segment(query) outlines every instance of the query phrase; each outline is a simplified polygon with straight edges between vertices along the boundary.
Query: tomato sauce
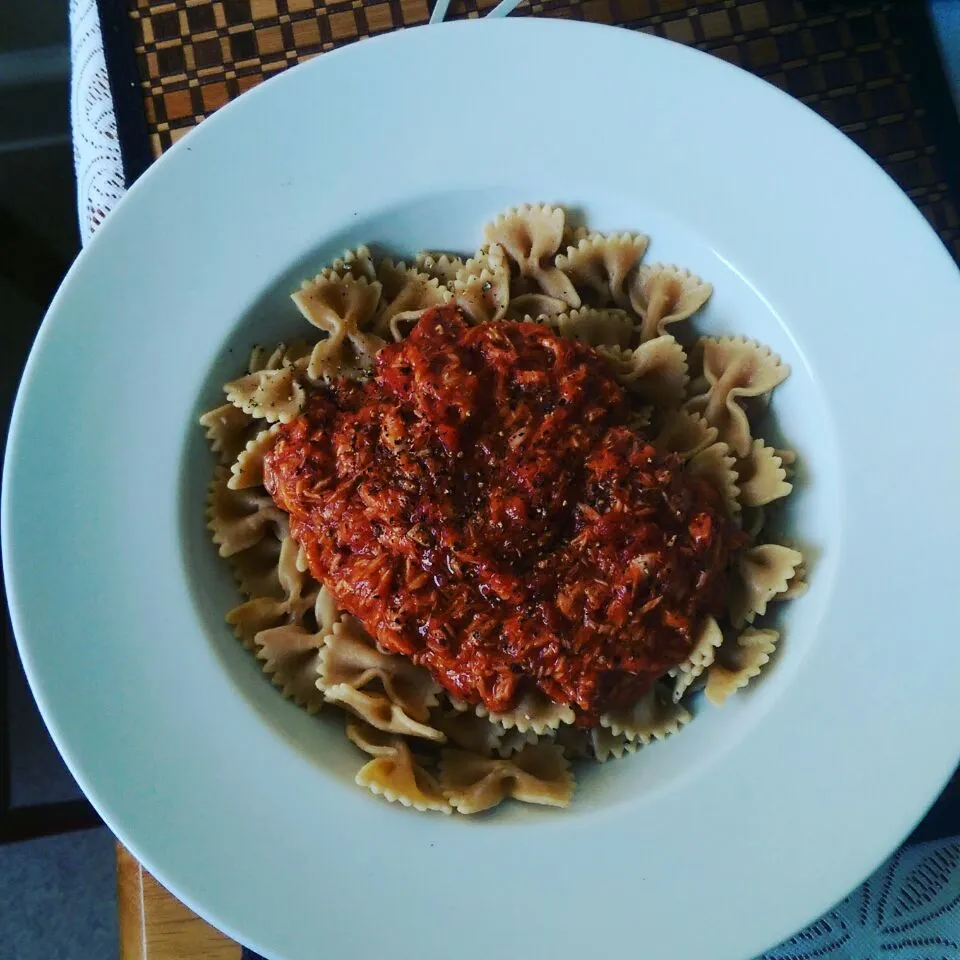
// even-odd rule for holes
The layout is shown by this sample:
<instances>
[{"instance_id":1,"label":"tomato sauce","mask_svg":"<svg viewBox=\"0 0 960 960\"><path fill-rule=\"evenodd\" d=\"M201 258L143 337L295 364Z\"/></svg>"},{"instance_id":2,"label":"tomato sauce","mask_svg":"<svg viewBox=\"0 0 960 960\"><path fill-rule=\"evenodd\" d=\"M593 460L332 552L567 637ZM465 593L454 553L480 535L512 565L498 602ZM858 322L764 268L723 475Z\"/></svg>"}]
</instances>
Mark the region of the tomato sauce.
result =
<instances>
[{"instance_id":1,"label":"tomato sauce","mask_svg":"<svg viewBox=\"0 0 960 960\"><path fill-rule=\"evenodd\" d=\"M688 656L701 617L723 610L728 565L741 540L717 491L685 472L678 457L659 453L627 425L626 397L602 358L584 344L558 337L538 324L498 322L469 326L454 306L426 311L408 338L379 351L372 380L360 384L342 379L314 394L301 417L280 428L280 438L265 463L265 484L279 507L289 513L291 534L305 549L312 574L332 591L341 607L361 620L384 651L403 654L426 668L452 695L502 713L532 687L575 709L580 723L594 723L601 712L634 702L662 674Z\"/></svg>"}]
</instances>

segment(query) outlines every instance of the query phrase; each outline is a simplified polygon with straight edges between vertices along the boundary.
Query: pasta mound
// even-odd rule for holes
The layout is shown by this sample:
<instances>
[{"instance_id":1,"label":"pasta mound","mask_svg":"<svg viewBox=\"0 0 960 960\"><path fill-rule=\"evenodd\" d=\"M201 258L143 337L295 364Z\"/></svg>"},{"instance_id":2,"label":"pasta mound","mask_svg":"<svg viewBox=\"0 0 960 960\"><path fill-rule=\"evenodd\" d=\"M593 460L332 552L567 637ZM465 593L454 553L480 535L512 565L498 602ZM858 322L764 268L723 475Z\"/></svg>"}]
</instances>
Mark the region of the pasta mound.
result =
<instances>
[{"instance_id":1,"label":"pasta mound","mask_svg":"<svg viewBox=\"0 0 960 960\"><path fill-rule=\"evenodd\" d=\"M776 536L778 509L792 492L797 453L764 439L770 396L790 370L769 348L740 336L698 336L694 324L713 293L711 285L682 267L645 260L650 238L638 233L599 234L570 224L563 208L537 203L505 211L485 227L481 247L467 260L441 251L420 251L410 266L359 247L332 261L291 296L313 336L251 351L248 367L223 387L227 400L199 417L217 462L207 497L208 527L243 596L226 619L283 695L311 712L335 710L358 749L358 785L391 802L422 811L474 814L509 800L563 807L572 800L577 763L628 758L681 731L707 703L718 707L768 669L781 638L768 619L778 606L806 591L807 566L800 550Z\"/></svg>"}]
</instances>

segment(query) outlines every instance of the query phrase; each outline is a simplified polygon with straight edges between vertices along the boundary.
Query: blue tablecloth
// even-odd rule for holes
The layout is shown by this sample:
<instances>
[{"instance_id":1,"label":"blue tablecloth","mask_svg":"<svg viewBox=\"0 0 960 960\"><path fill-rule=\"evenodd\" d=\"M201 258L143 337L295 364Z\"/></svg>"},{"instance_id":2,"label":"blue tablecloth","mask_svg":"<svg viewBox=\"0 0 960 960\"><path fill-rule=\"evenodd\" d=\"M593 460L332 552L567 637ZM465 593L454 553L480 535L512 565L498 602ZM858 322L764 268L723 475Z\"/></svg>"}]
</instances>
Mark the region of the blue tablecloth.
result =
<instances>
[{"instance_id":1,"label":"blue tablecloth","mask_svg":"<svg viewBox=\"0 0 960 960\"><path fill-rule=\"evenodd\" d=\"M947 77L952 89L955 102L960 110L960 0L927 0L931 13L931 18L938 40Z\"/></svg>"}]
</instances>

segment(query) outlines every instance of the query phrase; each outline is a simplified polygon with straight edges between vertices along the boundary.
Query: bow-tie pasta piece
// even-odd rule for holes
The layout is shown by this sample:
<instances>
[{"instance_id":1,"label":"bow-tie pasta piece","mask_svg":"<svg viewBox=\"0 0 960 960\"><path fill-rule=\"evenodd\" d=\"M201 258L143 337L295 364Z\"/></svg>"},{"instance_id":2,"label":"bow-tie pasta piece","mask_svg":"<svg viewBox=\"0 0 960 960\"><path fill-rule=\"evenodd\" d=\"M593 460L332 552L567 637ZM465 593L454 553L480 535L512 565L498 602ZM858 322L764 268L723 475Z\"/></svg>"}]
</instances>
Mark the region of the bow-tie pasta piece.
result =
<instances>
[{"instance_id":1,"label":"bow-tie pasta piece","mask_svg":"<svg viewBox=\"0 0 960 960\"><path fill-rule=\"evenodd\" d=\"M666 327L670 324L687 319L703 307L712 294L712 286L688 271L671 265L653 264L641 266L631 280L629 292L630 304L642 320L640 338L644 342L664 334Z\"/></svg>"},{"instance_id":2,"label":"bow-tie pasta piece","mask_svg":"<svg viewBox=\"0 0 960 960\"><path fill-rule=\"evenodd\" d=\"M397 802L424 812L435 811L449 814L452 809L436 779L417 763L402 737L388 735L366 724L349 721L346 727L346 736L358 747L373 758L356 774L355 783L392 802Z\"/></svg>"},{"instance_id":3,"label":"bow-tie pasta piece","mask_svg":"<svg viewBox=\"0 0 960 960\"><path fill-rule=\"evenodd\" d=\"M683 460L688 460L710 447L717 440L718 432L716 428L709 425L701 415L678 409L669 414L652 444L660 451L677 453Z\"/></svg>"},{"instance_id":4,"label":"bow-tie pasta piece","mask_svg":"<svg viewBox=\"0 0 960 960\"><path fill-rule=\"evenodd\" d=\"M464 261L459 257L443 253L427 251L419 251L415 257L415 265L418 270L437 280L443 285L449 288L455 280L464 266Z\"/></svg>"},{"instance_id":5,"label":"bow-tie pasta piece","mask_svg":"<svg viewBox=\"0 0 960 960\"><path fill-rule=\"evenodd\" d=\"M261 431L247 443L231 466L231 476L228 482L230 489L241 490L264 485L264 459L276 444L278 437L278 425L274 425Z\"/></svg>"},{"instance_id":6,"label":"bow-tie pasta piece","mask_svg":"<svg viewBox=\"0 0 960 960\"><path fill-rule=\"evenodd\" d=\"M318 629L325 637L330 635L337 623L342 619L343 615L340 610L333 595L325 585L321 585L316 600L314 608L314 618ZM304 572L305 568L300 565L300 557L299 552L295 563L297 570Z\"/></svg>"},{"instance_id":7,"label":"bow-tie pasta piece","mask_svg":"<svg viewBox=\"0 0 960 960\"><path fill-rule=\"evenodd\" d=\"M272 527L266 536L254 545L231 556L228 561L241 592L247 598L266 597L283 598L284 592L280 584L278 569L279 558L282 547L281 536L285 537L285 533L278 534Z\"/></svg>"},{"instance_id":8,"label":"bow-tie pasta piece","mask_svg":"<svg viewBox=\"0 0 960 960\"><path fill-rule=\"evenodd\" d=\"M245 648L255 649L255 636L264 630L282 624L286 617L286 604L284 600L271 597L254 597L228 611L226 620L234 629L235 634Z\"/></svg>"},{"instance_id":9,"label":"bow-tie pasta piece","mask_svg":"<svg viewBox=\"0 0 960 960\"><path fill-rule=\"evenodd\" d=\"M321 676L318 682L327 701L338 705L381 731L439 742L446 742L446 736L439 730L427 724L417 722L407 714L402 708L391 702L385 694L358 689L346 683L328 686L322 676L321 666Z\"/></svg>"},{"instance_id":10,"label":"bow-tie pasta piece","mask_svg":"<svg viewBox=\"0 0 960 960\"><path fill-rule=\"evenodd\" d=\"M326 594L326 588L321 588L308 572L297 567L297 555L299 548L295 540L288 534L283 534L276 556L273 560L275 579L265 584L266 590L261 594L254 594L248 602L232 609L227 615L227 622L233 626L237 635L246 646L251 646L255 633L282 622L301 623L306 613L318 601L318 593Z\"/></svg>"},{"instance_id":11,"label":"bow-tie pasta piece","mask_svg":"<svg viewBox=\"0 0 960 960\"><path fill-rule=\"evenodd\" d=\"M687 690L714 662L717 650L724 641L723 634L715 618L707 615L699 630L694 648L683 662L668 672L676 679L672 697L675 702L679 702Z\"/></svg>"},{"instance_id":12,"label":"bow-tie pasta piece","mask_svg":"<svg viewBox=\"0 0 960 960\"><path fill-rule=\"evenodd\" d=\"M252 349L245 375L225 385L228 403L202 414L201 423L220 462L208 498L208 524L246 599L226 615L242 643L254 651L281 692L312 712L324 703L339 706L348 718L348 737L370 756L356 781L376 794L424 810L479 812L510 798L565 806L574 790L568 761L620 758L675 732L691 719L688 700L700 687L717 704L760 672L776 646L777 633L752 626L771 604L797 596L807 588L802 553L780 543L758 543L769 505L790 494L795 455L751 435L775 388L790 371L768 348L741 337L690 337L690 353L669 331L704 307L713 292L709 284L677 266L643 263L649 239L639 234L600 235L573 223L561 208L540 204L508 210L485 228L482 248L470 259L422 250L411 264L373 257L366 246L347 251L293 294L293 301L317 332L311 340ZM315 390L340 379L367 381L384 342L406 339L427 309L455 303L472 323L508 320L533 322L593 348L625 391L622 422L661 452L678 456L687 475L702 478L721 494L742 534L729 574L723 625L709 615L696 624L685 659L667 672L634 705L602 708L598 726L579 727L574 710L549 699L555 685L550 675L516 678L523 693L512 709L501 713L449 696L427 671L398 654L385 653L357 620L343 614L329 590L312 578L307 550L291 538L286 518L264 490L264 460ZM378 416L379 440L399 450L404 429L400 413L384 409ZM411 560L397 574L416 591L430 577ZM350 439L344 439L341 468L353 470Z\"/></svg>"},{"instance_id":13,"label":"bow-tie pasta piece","mask_svg":"<svg viewBox=\"0 0 960 960\"><path fill-rule=\"evenodd\" d=\"M341 257L335 259L330 266L322 270L315 280L326 279L338 280L348 277L357 280L364 280L371 282L376 281L376 272L371 252L367 246L362 245L354 249L345 251Z\"/></svg>"},{"instance_id":14,"label":"bow-tie pasta piece","mask_svg":"<svg viewBox=\"0 0 960 960\"><path fill-rule=\"evenodd\" d=\"M479 324L488 321L503 319L509 306L509 286L497 280L495 276L485 272L479 276L455 282L454 294L458 305L473 323Z\"/></svg>"},{"instance_id":15,"label":"bow-tie pasta piece","mask_svg":"<svg viewBox=\"0 0 960 960\"><path fill-rule=\"evenodd\" d=\"M788 582L787 589L773 598L776 601L790 600L802 596L807 590L809 585L806 579L806 570L802 563L800 564Z\"/></svg>"},{"instance_id":16,"label":"bow-tie pasta piece","mask_svg":"<svg viewBox=\"0 0 960 960\"><path fill-rule=\"evenodd\" d=\"M522 802L563 807L569 805L574 789L574 779L562 751L553 743L540 743L526 747L508 759L481 756L464 751L449 749L442 752L440 764L440 782L451 805L461 814L473 814L489 809L510 797Z\"/></svg>"},{"instance_id":17,"label":"bow-tie pasta piece","mask_svg":"<svg viewBox=\"0 0 960 960\"><path fill-rule=\"evenodd\" d=\"M620 348L628 348L634 329L634 321L626 311L619 309L599 309L584 307L579 309L563 313L547 322L560 336L580 341L594 347L601 346Z\"/></svg>"},{"instance_id":18,"label":"bow-tie pasta piece","mask_svg":"<svg viewBox=\"0 0 960 960\"><path fill-rule=\"evenodd\" d=\"M631 300L628 287L631 276L636 272L649 244L649 238L641 234L624 233L607 235L589 234L578 239L575 245L569 246L564 254L557 257L557 266L572 282L585 302L602 307L612 303L625 310L631 308Z\"/></svg>"},{"instance_id":19,"label":"bow-tie pasta piece","mask_svg":"<svg viewBox=\"0 0 960 960\"><path fill-rule=\"evenodd\" d=\"M669 407L679 403L683 396L688 378L686 356L682 346L669 334L644 343L634 350L602 346L596 347L597 352L609 362L616 378L626 390L647 402L660 406Z\"/></svg>"},{"instance_id":20,"label":"bow-tie pasta piece","mask_svg":"<svg viewBox=\"0 0 960 960\"><path fill-rule=\"evenodd\" d=\"M490 244L481 248L474 257L469 258L458 272L454 284L461 284L471 279L480 277L486 274L495 278L501 283L509 287L510 279L510 266L506 250L499 244Z\"/></svg>"},{"instance_id":21,"label":"bow-tie pasta piece","mask_svg":"<svg viewBox=\"0 0 960 960\"><path fill-rule=\"evenodd\" d=\"M703 355L704 375L709 386L707 392L688 401L686 407L689 411L702 413L708 422L718 429L720 438L727 442L738 457L747 457L752 441L748 416L739 401L743 399L761 397L767 394L786 379L790 368L767 348L745 338L724 338L703 340Z\"/></svg>"},{"instance_id":22,"label":"bow-tie pasta piece","mask_svg":"<svg viewBox=\"0 0 960 960\"><path fill-rule=\"evenodd\" d=\"M487 245L501 245L521 276L533 281L544 294L565 301L571 307L580 307L580 299L572 283L554 262L564 236L565 214L564 209L543 205L523 205L502 214L484 228L484 240Z\"/></svg>"},{"instance_id":23,"label":"bow-tie pasta piece","mask_svg":"<svg viewBox=\"0 0 960 960\"><path fill-rule=\"evenodd\" d=\"M538 742L539 736L532 730L521 731L515 728L508 730L488 717L482 717L470 710L466 704L459 704L458 707L436 710L433 715L432 724L444 732L450 742L465 750L487 756L497 755L506 758L527 746Z\"/></svg>"},{"instance_id":24,"label":"bow-tie pasta piece","mask_svg":"<svg viewBox=\"0 0 960 960\"><path fill-rule=\"evenodd\" d=\"M466 263L453 284L453 292L457 304L473 323L504 319L510 303L510 275L505 251L498 245L494 245Z\"/></svg>"},{"instance_id":25,"label":"bow-tie pasta piece","mask_svg":"<svg viewBox=\"0 0 960 960\"><path fill-rule=\"evenodd\" d=\"M383 340L371 331L380 303L382 288L381 282L348 276L342 278L320 276L306 283L291 296L302 315L313 325L326 333L327 337L314 345L306 371L309 378L315 381L337 374L336 362L343 359L345 347L348 343L352 349L351 359L359 368L368 369L372 366L374 356L383 344Z\"/></svg>"},{"instance_id":26,"label":"bow-tie pasta piece","mask_svg":"<svg viewBox=\"0 0 960 960\"><path fill-rule=\"evenodd\" d=\"M425 309L449 302L452 298L451 292L436 279L414 268L407 267L403 260L397 263L385 258L377 267L377 278L382 287L380 309L373 327L379 336L385 337L391 332L391 322L395 316Z\"/></svg>"},{"instance_id":27,"label":"bow-tie pasta piece","mask_svg":"<svg viewBox=\"0 0 960 960\"><path fill-rule=\"evenodd\" d=\"M523 731L515 728L505 731L496 749L496 754L503 758L508 758L529 746L540 742L541 736L532 730ZM544 738L550 738L556 734L556 730L551 730L544 733Z\"/></svg>"},{"instance_id":28,"label":"bow-tie pasta piece","mask_svg":"<svg viewBox=\"0 0 960 960\"><path fill-rule=\"evenodd\" d=\"M209 529L222 557L230 557L259 543L271 528L275 531L286 533L286 518L265 492L254 489L244 490L233 490L229 487L230 471L224 466L216 470L209 490L207 514Z\"/></svg>"},{"instance_id":29,"label":"bow-tie pasta piece","mask_svg":"<svg viewBox=\"0 0 960 960\"><path fill-rule=\"evenodd\" d=\"M527 293L514 296L509 302L506 314L506 319L529 322L541 322L558 316L566 312L570 309L568 304L564 301L544 294L534 293Z\"/></svg>"},{"instance_id":30,"label":"bow-tie pasta piece","mask_svg":"<svg viewBox=\"0 0 960 960\"><path fill-rule=\"evenodd\" d=\"M306 358L301 358L275 369L263 369L227 383L224 388L227 399L251 417L264 419L271 423L279 422L286 423L296 417L305 404L306 396L301 380L306 364Z\"/></svg>"},{"instance_id":31,"label":"bow-tie pasta piece","mask_svg":"<svg viewBox=\"0 0 960 960\"><path fill-rule=\"evenodd\" d=\"M227 403L203 414L199 419L211 449L218 457L221 463L228 465L235 462L256 429L254 418L232 403Z\"/></svg>"},{"instance_id":32,"label":"bow-tie pasta piece","mask_svg":"<svg viewBox=\"0 0 960 960\"><path fill-rule=\"evenodd\" d=\"M478 705L474 708L478 716L486 717L499 724L506 730L517 730L522 733L530 731L541 736L565 724L573 724L575 717L573 710L569 707L555 702L538 690L522 694L513 710L501 713L491 713L482 705Z\"/></svg>"},{"instance_id":33,"label":"bow-tie pasta piece","mask_svg":"<svg viewBox=\"0 0 960 960\"><path fill-rule=\"evenodd\" d=\"M737 575L731 578L729 605L730 616L734 626L740 627L745 623L752 623L756 616L764 614L770 601L787 591L790 583L803 559L801 552L779 544L762 544L743 551L737 566Z\"/></svg>"},{"instance_id":34,"label":"bow-tie pasta piece","mask_svg":"<svg viewBox=\"0 0 960 960\"><path fill-rule=\"evenodd\" d=\"M777 593L771 600L776 603L794 599L804 594L808 588L807 578L807 572L805 560L801 559L800 563L796 567L792 576L788 579L786 589Z\"/></svg>"},{"instance_id":35,"label":"bow-tie pasta piece","mask_svg":"<svg viewBox=\"0 0 960 960\"><path fill-rule=\"evenodd\" d=\"M719 708L731 694L744 687L761 672L775 650L779 635L776 630L747 628L731 643L722 647L715 662L709 669L705 691L708 701Z\"/></svg>"},{"instance_id":36,"label":"bow-tie pasta piece","mask_svg":"<svg viewBox=\"0 0 960 960\"><path fill-rule=\"evenodd\" d=\"M763 506L775 500L789 495L793 488L791 483L787 482L782 459L774 448L766 445L762 440L756 439L751 445L749 453L737 464L738 480L740 491L740 502L745 506Z\"/></svg>"},{"instance_id":37,"label":"bow-tie pasta piece","mask_svg":"<svg viewBox=\"0 0 960 960\"><path fill-rule=\"evenodd\" d=\"M381 653L374 641L354 617L344 616L327 637L322 657L321 674L323 684L328 687L347 685L359 690L371 686L384 693L390 702L415 721L422 723L428 722L431 707L437 706L440 689L427 670L413 664L404 656Z\"/></svg>"},{"instance_id":38,"label":"bow-tie pasta piece","mask_svg":"<svg viewBox=\"0 0 960 960\"><path fill-rule=\"evenodd\" d=\"M252 348L249 356L247 368L247 374L253 374L268 368L268 364L275 356L278 351L269 352L265 346L257 344Z\"/></svg>"},{"instance_id":39,"label":"bow-tie pasta piece","mask_svg":"<svg viewBox=\"0 0 960 960\"><path fill-rule=\"evenodd\" d=\"M589 743L589 755L599 762L603 763L612 758L621 759L625 756L635 752L644 744L639 739L631 740L623 733L615 734L610 730L603 727L595 727L590 730L588 735Z\"/></svg>"},{"instance_id":40,"label":"bow-tie pasta piece","mask_svg":"<svg viewBox=\"0 0 960 960\"><path fill-rule=\"evenodd\" d=\"M255 345L251 350L248 362L247 373L252 374L270 370L280 370L284 365L284 359L287 353L287 348L284 343L280 343L272 351L262 345Z\"/></svg>"},{"instance_id":41,"label":"bow-tie pasta piece","mask_svg":"<svg viewBox=\"0 0 960 960\"><path fill-rule=\"evenodd\" d=\"M449 741L458 747L471 752L489 756L496 752L505 734L504 728L490 719L482 717L471 711L454 708L442 708L434 711L431 724L443 732Z\"/></svg>"},{"instance_id":42,"label":"bow-tie pasta piece","mask_svg":"<svg viewBox=\"0 0 960 960\"><path fill-rule=\"evenodd\" d=\"M226 618L245 647L254 648L257 634L268 628L286 624L302 624L311 608L319 609L321 602L319 595L325 593L325 588L320 588L308 573L299 570L296 564L297 543L288 535L283 537L275 564L276 588L269 584L269 592L262 595L256 595L228 612Z\"/></svg>"},{"instance_id":43,"label":"bow-tie pasta piece","mask_svg":"<svg viewBox=\"0 0 960 960\"><path fill-rule=\"evenodd\" d=\"M782 466L785 471L788 480L795 474L798 455L794 450L780 448L775 448L774 453L781 461Z\"/></svg>"},{"instance_id":44,"label":"bow-tie pasta piece","mask_svg":"<svg viewBox=\"0 0 960 960\"><path fill-rule=\"evenodd\" d=\"M600 725L616 736L623 735L629 740L647 744L654 740L662 740L675 733L692 718L690 712L679 703L674 702L671 691L664 685L657 683L633 705L628 708L601 715Z\"/></svg>"},{"instance_id":45,"label":"bow-tie pasta piece","mask_svg":"<svg viewBox=\"0 0 960 960\"><path fill-rule=\"evenodd\" d=\"M281 342L270 352L262 346L258 345L252 348L247 369L248 374L253 374L265 371L276 371L295 364L310 353L310 347L303 339L293 340L289 345Z\"/></svg>"},{"instance_id":46,"label":"bow-tie pasta piece","mask_svg":"<svg viewBox=\"0 0 960 960\"><path fill-rule=\"evenodd\" d=\"M317 684L321 652L324 644L324 631L322 627L314 632L297 623L289 623L259 631L254 638L258 657L263 663L263 668L284 696L313 713L319 711L325 700L323 692L318 689Z\"/></svg>"},{"instance_id":47,"label":"bow-tie pasta piece","mask_svg":"<svg viewBox=\"0 0 960 960\"><path fill-rule=\"evenodd\" d=\"M737 482L736 459L730 453L730 449L726 443L718 441L710 445L690 459L687 466L687 473L700 477L712 485L723 497L732 516L739 513L741 507L738 499L739 493Z\"/></svg>"}]
</instances>

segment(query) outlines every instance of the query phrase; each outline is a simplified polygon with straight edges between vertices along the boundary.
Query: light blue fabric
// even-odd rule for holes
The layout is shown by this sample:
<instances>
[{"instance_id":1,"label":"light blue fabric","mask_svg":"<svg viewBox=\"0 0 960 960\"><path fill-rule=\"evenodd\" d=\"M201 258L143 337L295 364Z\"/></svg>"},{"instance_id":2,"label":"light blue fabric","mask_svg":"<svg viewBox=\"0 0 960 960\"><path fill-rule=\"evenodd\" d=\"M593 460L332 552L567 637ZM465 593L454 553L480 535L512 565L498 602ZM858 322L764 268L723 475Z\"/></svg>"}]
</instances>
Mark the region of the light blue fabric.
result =
<instances>
[{"instance_id":1,"label":"light blue fabric","mask_svg":"<svg viewBox=\"0 0 960 960\"><path fill-rule=\"evenodd\" d=\"M764 956L762 960L927 960L960 960L960 836L902 848L863 885L818 921Z\"/></svg>"},{"instance_id":2,"label":"light blue fabric","mask_svg":"<svg viewBox=\"0 0 960 960\"><path fill-rule=\"evenodd\" d=\"M960 110L960 0L928 0L933 26L937 35L946 72L949 79L955 102Z\"/></svg>"}]
</instances>

